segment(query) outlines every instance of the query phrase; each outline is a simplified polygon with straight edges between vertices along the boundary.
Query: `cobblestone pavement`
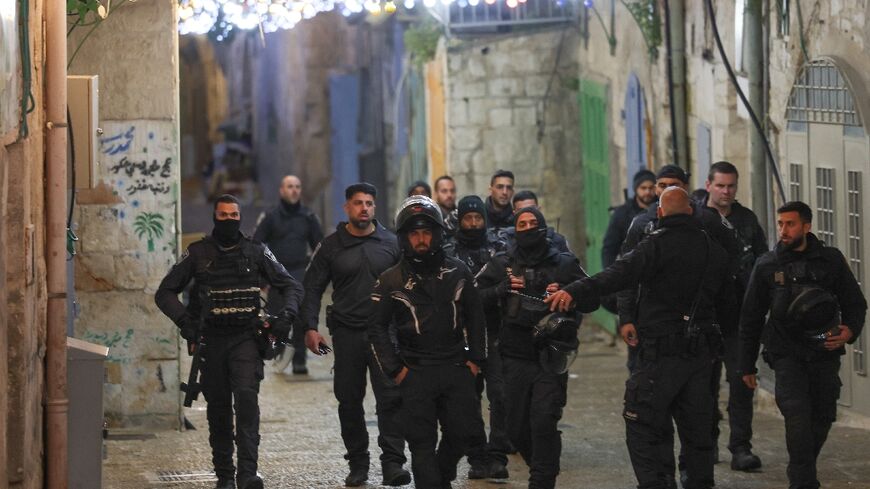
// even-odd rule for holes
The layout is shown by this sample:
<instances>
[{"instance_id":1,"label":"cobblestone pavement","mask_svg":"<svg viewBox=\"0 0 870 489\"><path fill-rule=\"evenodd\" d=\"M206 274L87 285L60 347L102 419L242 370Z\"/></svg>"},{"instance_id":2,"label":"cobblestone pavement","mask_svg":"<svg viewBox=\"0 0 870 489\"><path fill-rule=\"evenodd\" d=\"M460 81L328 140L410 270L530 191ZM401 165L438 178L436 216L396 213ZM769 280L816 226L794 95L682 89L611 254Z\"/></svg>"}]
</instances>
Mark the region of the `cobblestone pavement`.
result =
<instances>
[{"instance_id":1,"label":"cobblestone pavement","mask_svg":"<svg viewBox=\"0 0 870 489\"><path fill-rule=\"evenodd\" d=\"M268 488L342 488L346 470L337 417L337 404L332 393L331 357L309 359L310 376L295 376L270 370L261 388L262 435L260 455L260 470ZM625 376L624 353L589 332L582 343L582 352L572 368L568 402L561 425L563 436L562 471L557 484L558 488L626 489L636 487L625 446L621 407ZM131 439L107 441L107 458L104 463L104 487L111 489L139 489L165 487L188 488L211 488L214 482L195 482L211 470L204 402L198 401L187 416L198 429L181 432L161 432ZM750 474L730 471L727 448L727 422L722 423L723 433L719 444L723 462L716 466L717 489L786 488L785 468L787 461L782 420L774 413L756 413L754 445L764 464L763 471ZM870 488L870 438L867 431L835 425L820 458L820 477L825 489ZM518 456L510 456L508 482L468 481L465 477L468 467L463 460L454 488L481 489L526 488L527 468ZM369 391L366 409L370 429L373 461L369 487L379 487L380 477L373 400ZM158 481L160 474L169 479L172 473L182 482Z\"/></svg>"}]
</instances>

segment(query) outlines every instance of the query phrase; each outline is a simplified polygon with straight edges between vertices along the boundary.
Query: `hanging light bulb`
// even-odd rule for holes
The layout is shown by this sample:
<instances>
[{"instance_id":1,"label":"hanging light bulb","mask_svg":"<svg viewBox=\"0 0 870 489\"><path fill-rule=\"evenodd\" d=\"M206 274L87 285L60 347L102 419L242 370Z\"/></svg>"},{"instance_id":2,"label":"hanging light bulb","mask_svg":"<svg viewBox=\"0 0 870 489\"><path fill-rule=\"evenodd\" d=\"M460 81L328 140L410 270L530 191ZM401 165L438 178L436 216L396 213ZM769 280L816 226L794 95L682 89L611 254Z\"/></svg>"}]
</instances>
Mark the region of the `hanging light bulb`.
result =
<instances>
[{"instance_id":1,"label":"hanging light bulb","mask_svg":"<svg viewBox=\"0 0 870 489\"><path fill-rule=\"evenodd\" d=\"M496 3L496 0L485 0L485 3L488 5L492 5Z\"/></svg>"},{"instance_id":2,"label":"hanging light bulb","mask_svg":"<svg viewBox=\"0 0 870 489\"><path fill-rule=\"evenodd\" d=\"M404 7L409 10L413 9L415 6L415 0L405 0L404 3Z\"/></svg>"},{"instance_id":3,"label":"hanging light bulb","mask_svg":"<svg viewBox=\"0 0 870 489\"><path fill-rule=\"evenodd\" d=\"M396 3L391 0L390 0L385 3L384 7L384 11L388 13L394 13L397 9Z\"/></svg>"},{"instance_id":4,"label":"hanging light bulb","mask_svg":"<svg viewBox=\"0 0 870 489\"><path fill-rule=\"evenodd\" d=\"M431 8L435 6L437 2L437 0L424 0L424 5L429 8Z\"/></svg>"},{"instance_id":5,"label":"hanging light bulb","mask_svg":"<svg viewBox=\"0 0 870 489\"><path fill-rule=\"evenodd\" d=\"M480 1L481 0L468 0L468 4L473 7L479 5Z\"/></svg>"},{"instance_id":6,"label":"hanging light bulb","mask_svg":"<svg viewBox=\"0 0 870 489\"><path fill-rule=\"evenodd\" d=\"M506 0L506 5L512 9L517 7L518 5L518 0Z\"/></svg>"}]
</instances>

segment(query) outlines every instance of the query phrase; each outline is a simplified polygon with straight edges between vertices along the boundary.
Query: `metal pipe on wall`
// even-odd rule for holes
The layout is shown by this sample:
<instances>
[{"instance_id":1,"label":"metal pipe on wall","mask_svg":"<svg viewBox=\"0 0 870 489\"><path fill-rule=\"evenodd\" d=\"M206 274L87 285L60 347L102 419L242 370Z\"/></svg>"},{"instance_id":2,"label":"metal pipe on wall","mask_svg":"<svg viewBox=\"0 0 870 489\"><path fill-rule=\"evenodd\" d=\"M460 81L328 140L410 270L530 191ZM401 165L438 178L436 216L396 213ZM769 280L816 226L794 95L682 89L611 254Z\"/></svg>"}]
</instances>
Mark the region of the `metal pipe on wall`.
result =
<instances>
[{"instance_id":1,"label":"metal pipe on wall","mask_svg":"<svg viewBox=\"0 0 870 489\"><path fill-rule=\"evenodd\" d=\"M684 0L670 0L667 5L670 10L670 27L672 67L673 98L671 108L674 114L674 125L676 133L675 141L676 145L675 151L676 155L674 163L687 170L689 162L687 130L688 132L686 93L685 28L685 9Z\"/></svg>"},{"instance_id":2,"label":"metal pipe on wall","mask_svg":"<svg viewBox=\"0 0 870 489\"><path fill-rule=\"evenodd\" d=\"M747 72L749 85L749 103L755 113L760 115L762 124L766 127L764 77L764 44L763 37L762 0L747 0L744 16L744 50L745 60L744 64ZM750 131L750 164L752 209L757 216L767 216L769 187L766 156L763 135L760 131ZM760 219L762 225L766 232L767 219Z\"/></svg>"},{"instance_id":3,"label":"metal pipe on wall","mask_svg":"<svg viewBox=\"0 0 870 489\"><path fill-rule=\"evenodd\" d=\"M67 196L67 75L66 2L45 2L45 101L46 139L45 168L46 258L48 305L47 309L46 382L47 399L46 410L45 487L52 489L66 489L68 484L68 419L66 328L66 199L57 196Z\"/></svg>"}]
</instances>

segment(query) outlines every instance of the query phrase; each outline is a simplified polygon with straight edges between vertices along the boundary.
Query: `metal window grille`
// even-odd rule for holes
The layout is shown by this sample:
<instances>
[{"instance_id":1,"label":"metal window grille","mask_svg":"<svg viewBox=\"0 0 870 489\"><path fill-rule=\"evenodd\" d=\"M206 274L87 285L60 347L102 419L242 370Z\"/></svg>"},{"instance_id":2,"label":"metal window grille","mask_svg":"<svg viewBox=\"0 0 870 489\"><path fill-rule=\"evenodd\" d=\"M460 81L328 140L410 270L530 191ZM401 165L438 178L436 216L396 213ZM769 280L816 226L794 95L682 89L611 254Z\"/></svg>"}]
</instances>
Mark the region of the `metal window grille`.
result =
<instances>
[{"instance_id":1,"label":"metal window grille","mask_svg":"<svg viewBox=\"0 0 870 489\"><path fill-rule=\"evenodd\" d=\"M817 228L819 237L829 246L836 246L835 221L834 182L835 174L834 169L826 168L816 168L816 198L817 207L816 211L818 223L819 223Z\"/></svg>"},{"instance_id":2,"label":"metal window grille","mask_svg":"<svg viewBox=\"0 0 870 489\"><path fill-rule=\"evenodd\" d=\"M790 200L794 201L798 201L802 200L802 185L803 177L801 164L789 164L789 190Z\"/></svg>"},{"instance_id":3,"label":"metal window grille","mask_svg":"<svg viewBox=\"0 0 870 489\"><path fill-rule=\"evenodd\" d=\"M786 118L790 120L854 126L858 126L862 124L850 90L846 81L839 69L831 61L822 59L813 61L805 65L794 85L787 104Z\"/></svg>"},{"instance_id":4,"label":"metal window grille","mask_svg":"<svg viewBox=\"0 0 870 489\"><path fill-rule=\"evenodd\" d=\"M850 171L847 174L847 198L849 245L848 252L848 258L850 266L859 284L863 287L863 239L862 211L863 207L862 178L862 172ZM866 360L864 339L862 335L852 346L853 354L853 369L860 375L866 375Z\"/></svg>"},{"instance_id":5,"label":"metal window grille","mask_svg":"<svg viewBox=\"0 0 870 489\"><path fill-rule=\"evenodd\" d=\"M466 1L454 1L446 5L442 1L428 8L440 22L446 25L449 31L460 33L464 31L495 31L500 27L510 26L556 24L577 21L579 12L578 3L574 0L527 0L523 2L519 2L515 8L510 8L504 0L497 0L490 4L483 0L480 0L474 5Z\"/></svg>"}]
</instances>

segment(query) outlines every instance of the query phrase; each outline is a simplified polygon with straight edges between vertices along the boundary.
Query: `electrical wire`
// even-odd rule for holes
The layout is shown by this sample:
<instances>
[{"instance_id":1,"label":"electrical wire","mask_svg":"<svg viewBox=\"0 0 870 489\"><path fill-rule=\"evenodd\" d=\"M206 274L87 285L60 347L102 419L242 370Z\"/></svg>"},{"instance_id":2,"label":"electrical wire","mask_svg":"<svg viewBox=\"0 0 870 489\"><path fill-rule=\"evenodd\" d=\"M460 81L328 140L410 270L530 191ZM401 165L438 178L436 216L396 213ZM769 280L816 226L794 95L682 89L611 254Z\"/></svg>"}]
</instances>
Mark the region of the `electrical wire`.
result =
<instances>
[{"instance_id":1,"label":"electrical wire","mask_svg":"<svg viewBox=\"0 0 870 489\"><path fill-rule=\"evenodd\" d=\"M665 25L666 63L669 101L670 107L671 139L673 155L673 163L677 165L679 161L678 154L678 144L676 115L674 109L674 91L673 70L672 49L671 30L670 1L664 0Z\"/></svg>"},{"instance_id":2,"label":"electrical wire","mask_svg":"<svg viewBox=\"0 0 870 489\"><path fill-rule=\"evenodd\" d=\"M739 97L749 114L754 126L760 135L763 142L778 190L780 198L784 203L786 196L780 173L768 139L762 126L739 84L725 51L718 31L716 19L712 4L712 0L704 0L707 10L716 44L724 65L731 81L734 86Z\"/></svg>"},{"instance_id":3,"label":"electrical wire","mask_svg":"<svg viewBox=\"0 0 870 489\"><path fill-rule=\"evenodd\" d=\"M74 243L78 241L79 239L72 230L72 224L73 212L75 204L76 188L76 159L74 133L69 109L67 106L67 122L68 138L70 149L71 158L70 179L71 187L70 194L70 200L66 227L67 237L67 249L69 256L68 261L72 259L76 254Z\"/></svg>"},{"instance_id":4,"label":"electrical wire","mask_svg":"<svg viewBox=\"0 0 870 489\"><path fill-rule=\"evenodd\" d=\"M29 8L28 0L21 0L19 3L19 15L20 19L19 34L19 46L21 59L22 79L22 85L23 93L21 101L21 110L19 132L19 138L27 138L29 134L29 127L27 121L27 115L35 110L35 101L32 90L32 63L30 51Z\"/></svg>"}]
</instances>

